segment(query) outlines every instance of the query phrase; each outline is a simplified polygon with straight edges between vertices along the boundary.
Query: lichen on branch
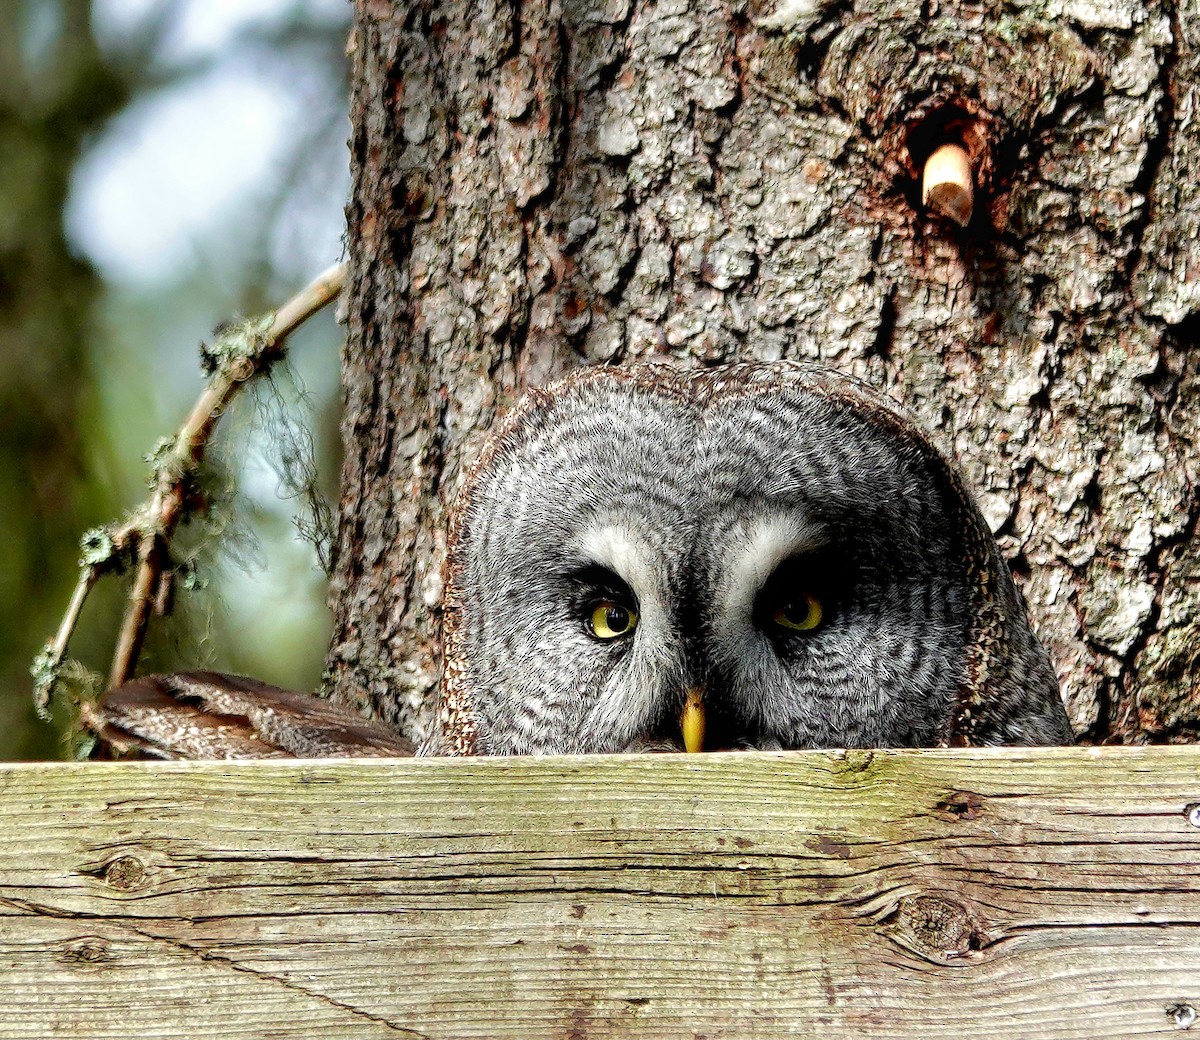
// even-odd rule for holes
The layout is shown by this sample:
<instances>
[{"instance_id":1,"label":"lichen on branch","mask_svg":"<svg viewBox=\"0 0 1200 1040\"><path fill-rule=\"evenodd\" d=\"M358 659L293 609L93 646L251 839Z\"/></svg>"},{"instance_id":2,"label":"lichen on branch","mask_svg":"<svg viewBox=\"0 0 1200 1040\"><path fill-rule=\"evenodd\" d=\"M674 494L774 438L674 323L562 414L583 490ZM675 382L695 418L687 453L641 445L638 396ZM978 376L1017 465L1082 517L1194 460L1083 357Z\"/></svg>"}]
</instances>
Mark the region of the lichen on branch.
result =
<instances>
[{"instance_id":1,"label":"lichen on branch","mask_svg":"<svg viewBox=\"0 0 1200 1040\"><path fill-rule=\"evenodd\" d=\"M175 434L160 441L146 459L152 465L151 497L122 520L84 532L80 547L80 576L57 632L33 661L34 703L40 717L48 718L50 701L68 669L67 650L89 592L103 575L136 571L108 678L108 686L120 685L133 675L153 610L168 603L176 575L172 563L171 542L176 529L204 502L197 490L198 472L217 422L240 390L257 376L265 374L285 355L285 337L338 297L346 281L345 264L333 266L275 312L220 325L211 344L201 344L201 364L208 381L184 423Z\"/></svg>"}]
</instances>

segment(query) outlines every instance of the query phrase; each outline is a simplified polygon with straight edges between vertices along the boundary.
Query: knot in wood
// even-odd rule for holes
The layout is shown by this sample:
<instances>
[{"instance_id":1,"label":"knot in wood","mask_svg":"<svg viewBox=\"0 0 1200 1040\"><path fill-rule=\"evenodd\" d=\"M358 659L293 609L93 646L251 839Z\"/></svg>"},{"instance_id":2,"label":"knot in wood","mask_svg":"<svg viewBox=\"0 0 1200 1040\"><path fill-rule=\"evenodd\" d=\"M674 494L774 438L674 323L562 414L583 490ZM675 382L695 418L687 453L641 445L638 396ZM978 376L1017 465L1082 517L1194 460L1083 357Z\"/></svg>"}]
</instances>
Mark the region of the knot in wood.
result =
<instances>
[{"instance_id":1,"label":"knot in wood","mask_svg":"<svg viewBox=\"0 0 1200 1040\"><path fill-rule=\"evenodd\" d=\"M146 880L147 872L145 865L133 855L124 855L110 862L104 870L103 878L106 883L121 891L132 891L142 886Z\"/></svg>"},{"instance_id":2,"label":"knot in wood","mask_svg":"<svg viewBox=\"0 0 1200 1040\"><path fill-rule=\"evenodd\" d=\"M86 937L68 946L63 955L63 960L70 962L99 964L113 959L108 947L108 942L102 937Z\"/></svg>"},{"instance_id":3,"label":"knot in wood","mask_svg":"<svg viewBox=\"0 0 1200 1040\"><path fill-rule=\"evenodd\" d=\"M979 950L983 944L980 928L968 910L960 904L943 896L925 895L914 897L906 897L900 902L898 923L916 951L938 959L953 959Z\"/></svg>"},{"instance_id":4,"label":"knot in wood","mask_svg":"<svg viewBox=\"0 0 1200 1040\"><path fill-rule=\"evenodd\" d=\"M940 818L952 821L962 820L966 821L973 820L983 815L985 811L985 799L980 795L971 791L952 791L937 803L934 808L936 815Z\"/></svg>"},{"instance_id":5,"label":"knot in wood","mask_svg":"<svg viewBox=\"0 0 1200 1040\"><path fill-rule=\"evenodd\" d=\"M839 779L853 782L868 778L873 780L872 769L876 761L875 751L869 749L844 749L833 752L832 760L836 765L836 774Z\"/></svg>"},{"instance_id":6,"label":"knot in wood","mask_svg":"<svg viewBox=\"0 0 1200 1040\"><path fill-rule=\"evenodd\" d=\"M254 360L248 357L239 357L232 362L229 371L229 377L234 382L245 382L254 376L258 370L258 366Z\"/></svg>"}]
</instances>

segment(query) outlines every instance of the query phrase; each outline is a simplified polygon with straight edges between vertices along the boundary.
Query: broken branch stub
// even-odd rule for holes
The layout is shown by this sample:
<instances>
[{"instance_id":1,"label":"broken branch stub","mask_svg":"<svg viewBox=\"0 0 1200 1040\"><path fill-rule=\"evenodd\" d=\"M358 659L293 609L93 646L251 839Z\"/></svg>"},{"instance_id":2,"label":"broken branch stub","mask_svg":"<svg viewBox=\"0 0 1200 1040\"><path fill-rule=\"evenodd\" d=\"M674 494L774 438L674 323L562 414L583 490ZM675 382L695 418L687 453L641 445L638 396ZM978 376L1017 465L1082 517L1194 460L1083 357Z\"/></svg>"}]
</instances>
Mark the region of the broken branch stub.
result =
<instances>
[{"instance_id":1,"label":"broken branch stub","mask_svg":"<svg viewBox=\"0 0 1200 1040\"><path fill-rule=\"evenodd\" d=\"M969 156L962 144L946 143L935 149L925 162L922 178L922 203L929 209L935 211L952 220L960 226L966 227L970 222L973 211L974 193L973 175Z\"/></svg>"}]
</instances>

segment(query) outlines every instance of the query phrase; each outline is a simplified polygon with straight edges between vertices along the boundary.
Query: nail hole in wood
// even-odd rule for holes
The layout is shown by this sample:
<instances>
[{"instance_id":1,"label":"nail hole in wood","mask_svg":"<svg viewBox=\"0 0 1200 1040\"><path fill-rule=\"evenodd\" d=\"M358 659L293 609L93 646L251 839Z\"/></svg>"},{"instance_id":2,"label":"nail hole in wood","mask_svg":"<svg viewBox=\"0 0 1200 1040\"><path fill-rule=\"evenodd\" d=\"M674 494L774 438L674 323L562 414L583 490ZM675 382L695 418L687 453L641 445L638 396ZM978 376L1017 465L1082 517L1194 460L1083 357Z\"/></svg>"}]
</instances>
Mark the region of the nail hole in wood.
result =
<instances>
[{"instance_id":1,"label":"nail hole in wood","mask_svg":"<svg viewBox=\"0 0 1200 1040\"><path fill-rule=\"evenodd\" d=\"M1196 1021L1198 1016L1196 1010L1191 1004L1179 1003L1170 1006L1165 1010L1168 1017L1177 1029L1188 1030Z\"/></svg>"}]
</instances>

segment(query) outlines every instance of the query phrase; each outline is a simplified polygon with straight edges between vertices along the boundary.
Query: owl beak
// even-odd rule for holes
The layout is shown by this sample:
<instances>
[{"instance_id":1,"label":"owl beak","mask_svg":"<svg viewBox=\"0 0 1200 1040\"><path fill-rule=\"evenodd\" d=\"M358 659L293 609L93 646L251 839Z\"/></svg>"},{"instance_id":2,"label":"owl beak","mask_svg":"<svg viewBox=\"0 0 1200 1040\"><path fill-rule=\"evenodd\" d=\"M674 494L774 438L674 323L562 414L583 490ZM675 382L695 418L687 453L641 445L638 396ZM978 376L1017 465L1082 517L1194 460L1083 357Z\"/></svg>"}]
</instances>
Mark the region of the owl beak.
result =
<instances>
[{"instance_id":1,"label":"owl beak","mask_svg":"<svg viewBox=\"0 0 1200 1040\"><path fill-rule=\"evenodd\" d=\"M688 690L680 721L684 745L687 752L700 752L703 748L705 732L705 710L703 702L704 688L697 686Z\"/></svg>"}]
</instances>

